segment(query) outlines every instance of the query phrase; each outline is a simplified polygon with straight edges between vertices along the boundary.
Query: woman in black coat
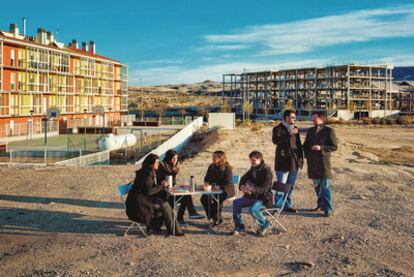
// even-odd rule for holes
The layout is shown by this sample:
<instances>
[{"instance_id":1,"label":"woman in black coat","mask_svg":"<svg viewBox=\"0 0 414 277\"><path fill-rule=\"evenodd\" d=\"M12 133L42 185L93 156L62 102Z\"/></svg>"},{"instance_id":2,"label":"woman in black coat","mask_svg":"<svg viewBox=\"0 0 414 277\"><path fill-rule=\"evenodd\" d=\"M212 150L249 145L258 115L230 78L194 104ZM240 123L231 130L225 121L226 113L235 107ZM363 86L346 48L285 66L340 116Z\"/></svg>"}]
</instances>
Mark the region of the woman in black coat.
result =
<instances>
[{"instance_id":1,"label":"woman in black coat","mask_svg":"<svg viewBox=\"0 0 414 277\"><path fill-rule=\"evenodd\" d=\"M146 225L148 230L157 229L161 228L158 223L159 218L162 218L166 226L169 235L173 234L174 218L173 211L167 200L167 194L163 186L157 182L156 173L159 166L159 157L154 154L149 154L145 159L140 170L137 171L133 186L129 192L126 200L127 216L132 220ZM175 224L176 228L175 235L180 236L184 235L178 228L178 224Z\"/></svg>"},{"instance_id":2,"label":"woman in black coat","mask_svg":"<svg viewBox=\"0 0 414 277\"><path fill-rule=\"evenodd\" d=\"M212 220L210 227L213 228L222 223L222 218L221 214L222 210L222 203L228 198L232 198L235 194L235 189L232 183L232 168L227 160L226 154L222 151L215 151L212 156L212 164L208 168L204 181L206 185L214 185L213 189L220 189L224 192L219 195L219 204L211 197L207 195L203 195L201 198L201 202L204 208L208 218ZM219 209L219 220L217 217L217 209Z\"/></svg>"},{"instance_id":3,"label":"woman in black coat","mask_svg":"<svg viewBox=\"0 0 414 277\"><path fill-rule=\"evenodd\" d=\"M176 184L176 177L179 171L179 167L177 166L178 162L178 153L173 149L171 149L166 152L163 162L160 165L157 171L157 181L162 183L167 181L167 176L172 176L173 186L177 185ZM190 219L201 219L205 217L198 213L195 209L191 195L187 195L180 198L179 203L180 201L180 206L177 213L177 220L179 225L183 226L187 225L183 218L186 209L188 209ZM168 200L172 208L174 204L173 202L174 197L169 196Z\"/></svg>"}]
</instances>

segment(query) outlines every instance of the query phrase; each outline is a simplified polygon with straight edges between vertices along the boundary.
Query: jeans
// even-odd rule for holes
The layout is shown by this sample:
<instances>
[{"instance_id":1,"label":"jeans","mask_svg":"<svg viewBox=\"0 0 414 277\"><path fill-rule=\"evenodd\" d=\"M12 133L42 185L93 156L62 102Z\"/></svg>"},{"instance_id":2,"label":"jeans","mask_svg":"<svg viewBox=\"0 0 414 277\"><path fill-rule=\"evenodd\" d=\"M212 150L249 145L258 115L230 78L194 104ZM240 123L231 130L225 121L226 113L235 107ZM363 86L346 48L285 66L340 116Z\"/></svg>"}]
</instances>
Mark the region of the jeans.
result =
<instances>
[{"instance_id":1,"label":"jeans","mask_svg":"<svg viewBox=\"0 0 414 277\"><path fill-rule=\"evenodd\" d=\"M262 201L255 199L251 199L244 197L234 200L233 205L233 220L235 224L235 229L238 230L244 229L245 227L241 216L242 208L250 207L249 211L259 226L262 228L266 227L270 223L263 214L263 210L265 207Z\"/></svg>"},{"instance_id":2,"label":"jeans","mask_svg":"<svg viewBox=\"0 0 414 277\"><path fill-rule=\"evenodd\" d=\"M289 171L285 172L281 171L276 171L276 175L277 179L278 182L287 184L291 184L291 187L287 197L287 200L285 208L292 208L292 204L291 195L293 191L298 171ZM275 207L280 208L282 208L281 207L283 203L284 193L280 192L276 192L275 197Z\"/></svg>"},{"instance_id":3,"label":"jeans","mask_svg":"<svg viewBox=\"0 0 414 277\"><path fill-rule=\"evenodd\" d=\"M318 200L317 202L318 208L322 208L325 212L331 213L333 212L332 201L332 193L331 180L327 178L322 178L324 179L313 179L313 182L315 186L315 190L317 195Z\"/></svg>"}]
</instances>

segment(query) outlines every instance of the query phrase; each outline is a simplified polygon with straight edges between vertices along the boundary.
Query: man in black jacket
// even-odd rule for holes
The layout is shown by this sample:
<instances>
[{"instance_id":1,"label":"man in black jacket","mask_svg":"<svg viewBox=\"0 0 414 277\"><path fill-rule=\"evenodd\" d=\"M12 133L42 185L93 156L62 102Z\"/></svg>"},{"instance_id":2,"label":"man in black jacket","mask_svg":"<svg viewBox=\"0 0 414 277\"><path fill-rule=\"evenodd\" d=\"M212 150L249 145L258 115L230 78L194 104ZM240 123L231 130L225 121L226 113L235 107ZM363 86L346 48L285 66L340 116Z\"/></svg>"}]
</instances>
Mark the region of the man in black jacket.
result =
<instances>
[{"instance_id":1,"label":"man in black jacket","mask_svg":"<svg viewBox=\"0 0 414 277\"><path fill-rule=\"evenodd\" d=\"M308 177L313 180L316 192L318 198L316 210L321 209L324 211L326 217L332 216L333 211L332 202L332 198L331 177L332 179L330 162L331 152L337 151L337 141L335 131L331 128L325 125L326 115L324 111L314 111L312 114L312 120L315 126L309 129L307 133L303 147L308 167Z\"/></svg>"},{"instance_id":2,"label":"man in black jacket","mask_svg":"<svg viewBox=\"0 0 414 277\"><path fill-rule=\"evenodd\" d=\"M257 233L259 235L266 234L265 230L270 227L270 223L263 214L263 209L267 207L269 208L273 207L271 187L273 178L271 168L265 164L262 154L258 151L254 151L249 154L250 162L252 166L247 173L243 175L240 181L239 188L244 193L243 197L236 199L233 203L233 220L235 224L235 228L232 234L237 235L245 231L245 227L241 217L242 208L249 207L252 215L255 219L259 226Z\"/></svg>"},{"instance_id":3,"label":"man in black jacket","mask_svg":"<svg viewBox=\"0 0 414 277\"><path fill-rule=\"evenodd\" d=\"M296 179L298 171L303 165L303 155L302 144L300 138L299 130L295 125L296 116L294 110L285 110L283 115L284 121L272 129L272 140L275 145L277 145L275 153L275 169L277 181L281 183L287 183L291 185L291 188L288 194L286 205L283 211L290 212L297 212L292 206L291 196ZM282 206L284 195L280 192L275 193L275 206L279 208Z\"/></svg>"}]
</instances>

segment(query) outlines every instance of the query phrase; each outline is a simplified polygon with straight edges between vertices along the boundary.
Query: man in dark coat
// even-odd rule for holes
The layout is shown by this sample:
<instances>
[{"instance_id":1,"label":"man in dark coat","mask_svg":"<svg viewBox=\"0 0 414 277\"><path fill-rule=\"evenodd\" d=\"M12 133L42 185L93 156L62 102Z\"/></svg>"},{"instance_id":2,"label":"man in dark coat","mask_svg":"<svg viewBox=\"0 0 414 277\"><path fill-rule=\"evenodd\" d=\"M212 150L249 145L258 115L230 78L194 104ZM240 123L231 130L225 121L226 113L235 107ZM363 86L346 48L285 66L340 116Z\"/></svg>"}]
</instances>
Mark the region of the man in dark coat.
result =
<instances>
[{"instance_id":1,"label":"man in dark coat","mask_svg":"<svg viewBox=\"0 0 414 277\"><path fill-rule=\"evenodd\" d=\"M235 224L235 228L232 234L237 235L246 230L241 216L242 208L249 207L252 215L260 227L257 231L258 235L266 234L265 230L270 227L270 223L263 214L263 208L270 208L273 206L271 189L273 176L271 168L265 164L262 154L258 151L254 151L249 154L250 162L252 166L242 177L240 181L239 188L244 193L243 197L236 199L233 203L233 220Z\"/></svg>"},{"instance_id":2,"label":"man in dark coat","mask_svg":"<svg viewBox=\"0 0 414 277\"><path fill-rule=\"evenodd\" d=\"M307 133L303 147L308 167L308 177L313 180L318 200L317 210L322 209L327 217L331 216L333 212L332 202L331 173L331 161L330 163L331 152L337 151L337 141L335 131L331 128L325 125L326 115L324 111L314 111L312 114L312 120L315 126L309 129Z\"/></svg>"},{"instance_id":3,"label":"man in dark coat","mask_svg":"<svg viewBox=\"0 0 414 277\"><path fill-rule=\"evenodd\" d=\"M302 144L300 138L299 130L295 125L296 116L294 110L285 110L283 117L284 121L272 129L272 140L275 145L277 145L275 153L275 169L277 181L281 183L287 183L291 185L291 188L288 194L286 205L283 211L290 212L297 212L292 206L292 202L291 197L298 172L298 171L303 165L303 155ZM275 195L275 205L277 208L281 208L283 202L284 194L278 191Z\"/></svg>"},{"instance_id":4,"label":"man in dark coat","mask_svg":"<svg viewBox=\"0 0 414 277\"><path fill-rule=\"evenodd\" d=\"M158 217L162 217L166 226L169 235L173 235L173 227L176 226L175 236L183 236L184 234L179 229L176 221L174 225L174 218L173 211L167 200L167 194L163 186L158 183L156 177L156 171L159 165L159 160L157 155L149 154L142 164L142 168L136 172L136 177L133 185L127 196L126 203L126 212L129 219L146 225L148 230L159 229L160 225L156 226Z\"/></svg>"}]
</instances>

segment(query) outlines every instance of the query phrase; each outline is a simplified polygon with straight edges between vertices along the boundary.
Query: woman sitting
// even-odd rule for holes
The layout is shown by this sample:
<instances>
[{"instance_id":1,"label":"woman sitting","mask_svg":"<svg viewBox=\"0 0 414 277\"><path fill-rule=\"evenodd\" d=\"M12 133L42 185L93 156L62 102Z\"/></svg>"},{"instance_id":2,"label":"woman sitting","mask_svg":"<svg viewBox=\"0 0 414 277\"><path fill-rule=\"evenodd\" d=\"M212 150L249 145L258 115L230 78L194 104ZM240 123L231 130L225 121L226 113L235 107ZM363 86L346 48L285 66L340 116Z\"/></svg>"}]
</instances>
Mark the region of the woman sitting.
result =
<instances>
[{"instance_id":1,"label":"woman sitting","mask_svg":"<svg viewBox=\"0 0 414 277\"><path fill-rule=\"evenodd\" d=\"M213 189L220 189L224 192L219 195L219 203L210 196L204 194L201 198L201 202L204 208L207 215L208 219L212 221L209 227L213 229L222 223L222 218L221 214L222 210L222 204L227 198L231 198L235 195L235 191L234 187L232 183L232 168L227 160L226 154L222 151L215 151L212 156L212 164L208 168L206 175L204 179L205 185L211 185Z\"/></svg>"},{"instance_id":2,"label":"woman sitting","mask_svg":"<svg viewBox=\"0 0 414 277\"><path fill-rule=\"evenodd\" d=\"M172 185L175 186L176 184L176 177L179 171L179 167L177 166L178 162L178 155L177 151L171 149L166 152L165 157L162 163L161 162L159 168L157 171L157 180L163 184L164 182L168 182L168 176L172 176ZM183 226L187 225L183 218L186 209L188 209L190 219L201 219L205 217L197 213L194 206L192 198L190 195L187 195L182 197L179 201L181 203L177 215L177 220L179 225ZM168 200L173 209L174 202L173 197L170 196Z\"/></svg>"},{"instance_id":3,"label":"woman sitting","mask_svg":"<svg viewBox=\"0 0 414 277\"><path fill-rule=\"evenodd\" d=\"M136 171L136 177L133 185L127 196L126 203L127 210L126 211L128 217L132 220L147 225L147 232L160 229L159 219L161 218L164 222L169 236L173 234L174 219L173 212L167 200L167 194L163 186L158 183L156 179L156 172L159 166L160 161L158 156L154 154L149 154L145 159L142 165L142 168ZM176 236L182 236L185 234L180 231L177 224L175 224L176 228L175 233Z\"/></svg>"}]
</instances>

